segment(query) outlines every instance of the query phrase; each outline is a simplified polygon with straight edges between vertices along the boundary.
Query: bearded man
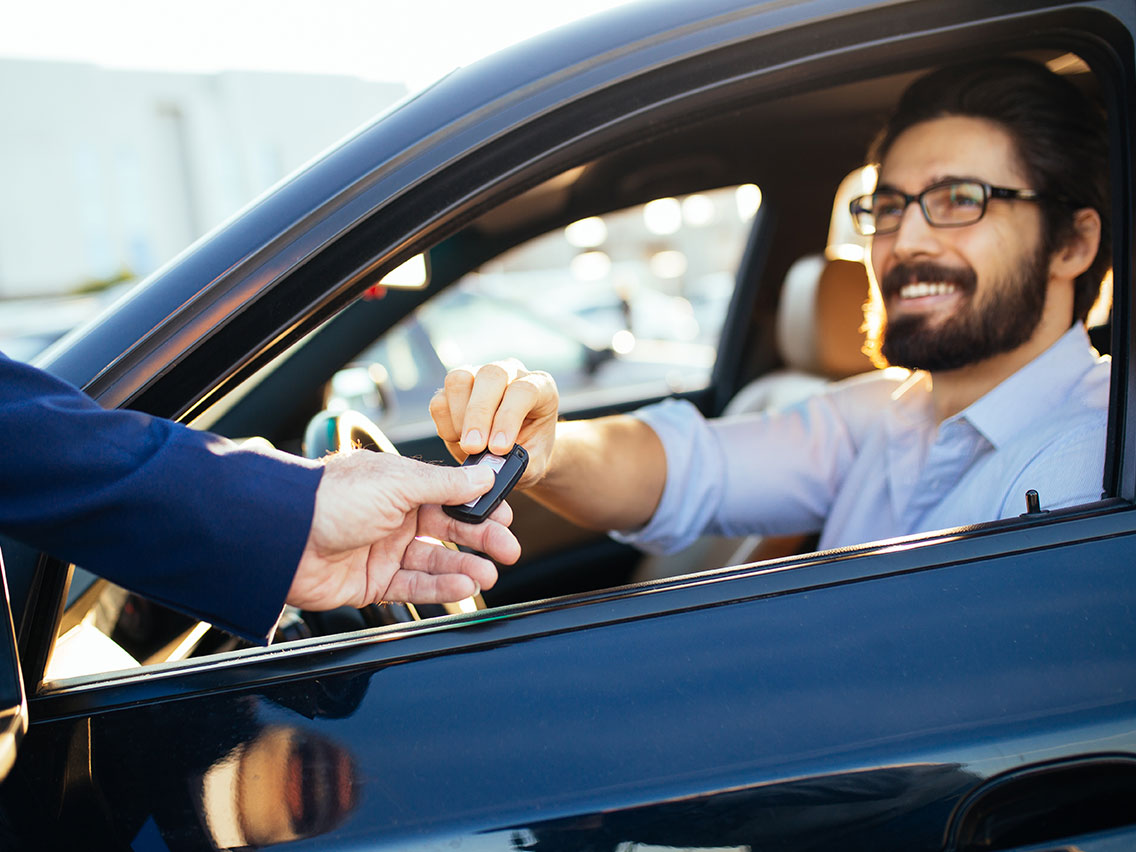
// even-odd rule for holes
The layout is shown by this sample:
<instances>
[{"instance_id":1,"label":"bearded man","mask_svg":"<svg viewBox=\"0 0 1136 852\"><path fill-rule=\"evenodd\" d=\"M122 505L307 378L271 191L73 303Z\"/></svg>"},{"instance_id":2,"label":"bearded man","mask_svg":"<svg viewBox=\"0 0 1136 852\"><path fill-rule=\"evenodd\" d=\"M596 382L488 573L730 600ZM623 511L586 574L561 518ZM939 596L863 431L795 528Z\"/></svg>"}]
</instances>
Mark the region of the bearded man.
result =
<instances>
[{"instance_id":1,"label":"bearded man","mask_svg":"<svg viewBox=\"0 0 1136 852\"><path fill-rule=\"evenodd\" d=\"M668 401L630 415L557 423L558 398L553 378L511 362L452 372L430 406L439 433L457 459L482 450L505 453L517 440L527 448L531 462L521 485L540 501L583 526L605 529L644 548L669 553L704 535L778 534L819 531L821 549L1019 515L1026 509L1025 492L1036 489L1047 510L1090 502L1101 498L1110 365L1091 348L1084 325L1110 261L1104 118L1069 81L1030 61L1003 59L944 68L911 85L872 149L879 175L876 191L851 202L856 227L872 238L870 267L875 309L869 320L871 346L894 368L852 378L783 412L706 420L687 402Z\"/></svg>"}]
</instances>

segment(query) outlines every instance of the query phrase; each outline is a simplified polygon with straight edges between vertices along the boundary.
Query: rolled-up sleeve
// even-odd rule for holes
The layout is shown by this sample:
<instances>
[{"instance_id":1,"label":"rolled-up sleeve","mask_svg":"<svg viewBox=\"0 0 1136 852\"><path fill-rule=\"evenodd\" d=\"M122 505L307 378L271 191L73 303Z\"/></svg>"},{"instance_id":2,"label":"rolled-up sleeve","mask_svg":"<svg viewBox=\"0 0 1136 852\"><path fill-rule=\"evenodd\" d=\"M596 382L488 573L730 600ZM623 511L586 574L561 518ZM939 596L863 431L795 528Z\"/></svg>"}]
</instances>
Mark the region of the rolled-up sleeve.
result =
<instances>
[{"instance_id":1,"label":"rolled-up sleeve","mask_svg":"<svg viewBox=\"0 0 1136 852\"><path fill-rule=\"evenodd\" d=\"M776 413L751 414L707 420L689 402L668 400L635 413L657 433L666 452L667 476L659 507L647 524L638 530L612 531L613 537L651 552L670 553L686 547L701 535L782 534L820 530L852 455L852 441L836 400L825 393Z\"/></svg>"},{"instance_id":2,"label":"rolled-up sleeve","mask_svg":"<svg viewBox=\"0 0 1136 852\"><path fill-rule=\"evenodd\" d=\"M692 404L685 401L668 400L633 413L657 433L664 447L667 469L664 491L658 508L646 525L637 530L612 531L612 537L654 553L670 553L684 548L696 539L718 513L723 497L725 482L726 458L724 449L707 422Z\"/></svg>"}]
</instances>

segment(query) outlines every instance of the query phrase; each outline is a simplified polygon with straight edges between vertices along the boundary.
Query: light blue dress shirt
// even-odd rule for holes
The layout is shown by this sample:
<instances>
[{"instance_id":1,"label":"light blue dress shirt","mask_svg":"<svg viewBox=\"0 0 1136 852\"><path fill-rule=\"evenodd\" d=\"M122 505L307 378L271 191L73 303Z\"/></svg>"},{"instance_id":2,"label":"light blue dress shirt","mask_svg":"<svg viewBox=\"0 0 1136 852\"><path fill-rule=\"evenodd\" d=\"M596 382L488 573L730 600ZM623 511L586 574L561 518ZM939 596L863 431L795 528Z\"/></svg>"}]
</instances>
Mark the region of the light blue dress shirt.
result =
<instances>
[{"instance_id":1,"label":"light blue dress shirt","mask_svg":"<svg viewBox=\"0 0 1136 852\"><path fill-rule=\"evenodd\" d=\"M684 548L701 535L779 534L820 531L822 549L1016 516L1026 511L1025 491L1038 490L1043 510L1101 500L1111 361L1092 350L1085 329L1079 322L1044 353L960 413L936 424L931 405L930 378L924 373L890 369L849 379L780 412L705 419L690 402L670 400L635 413L658 433L665 449L668 475L660 505L651 520L638 531L614 531L614 536L651 552L668 553Z\"/></svg>"}]
</instances>

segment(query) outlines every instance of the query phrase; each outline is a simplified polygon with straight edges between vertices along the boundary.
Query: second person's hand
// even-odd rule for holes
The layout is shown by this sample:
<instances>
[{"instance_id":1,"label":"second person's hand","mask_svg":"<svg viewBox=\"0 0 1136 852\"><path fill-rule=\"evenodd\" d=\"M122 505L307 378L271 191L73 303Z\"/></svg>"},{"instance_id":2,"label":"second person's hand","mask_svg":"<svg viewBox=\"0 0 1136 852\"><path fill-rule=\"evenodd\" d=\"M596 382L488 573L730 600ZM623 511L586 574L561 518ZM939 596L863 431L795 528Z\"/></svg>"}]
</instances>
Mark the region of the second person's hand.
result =
<instances>
[{"instance_id":1,"label":"second person's hand","mask_svg":"<svg viewBox=\"0 0 1136 852\"><path fill-rule=\"evenodd\" d=\"M474 554L448 549L421 537L467 545L503 563L512 564L520 556L520 545L507 527L513 517L508 503L502 503L486 523L475 525L461 523L445 515L439 505L474 498L489 488L493 478L484 470L436 466L386 453L352 450L329 456L316 496L311 530L286 600L303 609L322 610L344 605L359 607L385 600L425 603L456 601L492 587L498 576L493 562Z\"/></svg>"},{"instance_id":2,"label":"second person's hand","mask_svg":"<svg viewBox=\"0 0 1136 852\"><path fill-rule=\"evenodd\" d=\"M555 382L548 373L528 370L515 358L475 367L456 368L447 374L444 387L431 398L429 409L439 434L450 452L458 461L487 448L496 454L505 454L517 443L523 444L529 455L529 464L518 486L526 488L540 481L547 472L551 460L558 414L559 397Z\"/></svg>"}]
</instances>

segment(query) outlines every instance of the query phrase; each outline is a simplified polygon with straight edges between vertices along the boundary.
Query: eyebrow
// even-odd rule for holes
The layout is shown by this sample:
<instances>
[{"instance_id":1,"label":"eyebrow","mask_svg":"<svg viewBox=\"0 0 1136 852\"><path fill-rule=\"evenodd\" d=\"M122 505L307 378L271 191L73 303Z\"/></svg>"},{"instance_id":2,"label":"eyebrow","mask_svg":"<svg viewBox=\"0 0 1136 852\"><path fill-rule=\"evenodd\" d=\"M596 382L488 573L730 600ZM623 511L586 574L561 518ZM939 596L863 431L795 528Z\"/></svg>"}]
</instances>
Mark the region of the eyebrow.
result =
<instances>
[{"instance_id":1,"label":"eyebrow","mask_svg":"<svg viewBox=\"0 0 1136 852\"><path fill-rule=\"evenodd\" d=\"M988 183L984 179L971 175L958 175L948 174L935 177L923 186L916 194L936 185L954 181L969 181L981 183ZM885 191L891 191L903 193L904 191L893 184L887 183L878 183L875 190L876 192Z\"/></svg>"}]
</instances>

